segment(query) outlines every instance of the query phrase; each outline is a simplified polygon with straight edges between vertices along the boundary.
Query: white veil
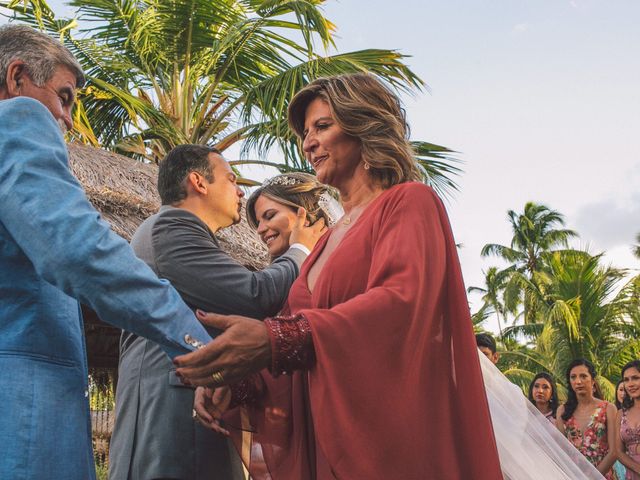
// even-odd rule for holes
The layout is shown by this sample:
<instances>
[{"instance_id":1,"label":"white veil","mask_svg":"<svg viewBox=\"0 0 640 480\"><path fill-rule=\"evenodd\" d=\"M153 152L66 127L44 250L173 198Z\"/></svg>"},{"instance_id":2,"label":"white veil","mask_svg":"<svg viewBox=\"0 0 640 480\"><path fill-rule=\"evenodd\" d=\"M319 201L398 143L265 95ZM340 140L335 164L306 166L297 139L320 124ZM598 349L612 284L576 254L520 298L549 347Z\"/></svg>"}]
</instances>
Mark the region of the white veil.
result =
<instances>
[{"instance_id":1,"label":"white veil","mask_svg":"<svg viewBox=\"0 0 640 480\"><path fill-rule=\"evenodd\" d=\"M604 478L557 429L552 423L548 421L523 394L521 390L507 379L483 354L479 352L480 361L502 470L505 480L570 480L587 479L600 480Z\"/></svg>"},{"instance_id":2,"label":"white veil","mask_svg":"<svg viewBox=\"0 0 640 480\"><path fill-rule=\"evenodd\" d=\"M333 226L344 214L344 210L339 200L336 199L327 192L325 190L320 196L318 203L319 206L324 212L327 216L329 220L329 227Z\"/></svg>"}]
</instances>

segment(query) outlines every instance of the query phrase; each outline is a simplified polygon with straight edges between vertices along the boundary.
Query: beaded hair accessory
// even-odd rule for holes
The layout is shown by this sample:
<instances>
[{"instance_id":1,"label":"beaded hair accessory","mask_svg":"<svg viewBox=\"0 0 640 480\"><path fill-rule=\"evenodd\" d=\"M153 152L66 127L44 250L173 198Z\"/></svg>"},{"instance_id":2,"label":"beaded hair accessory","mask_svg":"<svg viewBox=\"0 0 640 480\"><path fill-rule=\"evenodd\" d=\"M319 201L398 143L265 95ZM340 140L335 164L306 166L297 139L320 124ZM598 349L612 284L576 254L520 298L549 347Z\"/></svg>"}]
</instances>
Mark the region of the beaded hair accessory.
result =
<instances>
[{"instance_id":1,"label":"beaded hair accessory","mask_svg":"<svg viewBox=\"0 0 640 480\"><path fill-rule=\"evenodd\" d=\"M262 184L263 187L274 185L280 185L287 186L299 184L303 183L302 180L284 175L279 175L281 176L276 176L265 180Z\"/></svg>"},{"instance_id":2,"label":"beaded hair accessory","mask_svg":"<svg viewBox=\"0 0 640 480\"><path fill-rule=\"evenodd\" d=\"M325 214L328 220L328 226L331 226L336 223L337 219L341 217L344 212L339 202L326 191L325 191L318 197L318 206ZM262 183L262 187L272 186L273 185L290 186L304 183L304 180L282 174L268 179Z\"/></svg>"}]
</instances>

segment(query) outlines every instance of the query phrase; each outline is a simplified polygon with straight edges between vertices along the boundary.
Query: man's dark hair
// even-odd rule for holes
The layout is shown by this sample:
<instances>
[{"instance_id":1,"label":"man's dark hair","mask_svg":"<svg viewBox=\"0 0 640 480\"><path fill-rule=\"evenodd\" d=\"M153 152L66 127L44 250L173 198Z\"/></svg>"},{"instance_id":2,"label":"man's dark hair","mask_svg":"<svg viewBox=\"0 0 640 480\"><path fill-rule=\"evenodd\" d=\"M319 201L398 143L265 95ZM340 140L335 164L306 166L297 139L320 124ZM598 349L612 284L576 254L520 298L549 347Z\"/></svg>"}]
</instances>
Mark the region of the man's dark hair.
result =
<instances>
[{"instance_id":1,"label":"man's dark hair","mask_svg":"<svg viewBox=\"0 0 640 480\"><path fill-rule=\"evenodd\" d=\"M476 335L476 341L477 347L485 347L490 349L493 354L495 354L497 350L496 340L490 334L486 333L481 333Z\"/></svg>"},{"instance_id":2,"label":"man's dark hair","mask_svg":"<svg viewBox=\"0 0 640 480\"><path fill-rule=\"evenodd\" d=\"M158 179L157 185L162 205L170 205L184 200L187 196L185 181L190 172L198 172L202 175L210 182L214 181L213 173L208 156L211 153L220 154L220 151L212 147L201 145L187 144L174 147L159 164Z\"/></svg>"}]
</instances>

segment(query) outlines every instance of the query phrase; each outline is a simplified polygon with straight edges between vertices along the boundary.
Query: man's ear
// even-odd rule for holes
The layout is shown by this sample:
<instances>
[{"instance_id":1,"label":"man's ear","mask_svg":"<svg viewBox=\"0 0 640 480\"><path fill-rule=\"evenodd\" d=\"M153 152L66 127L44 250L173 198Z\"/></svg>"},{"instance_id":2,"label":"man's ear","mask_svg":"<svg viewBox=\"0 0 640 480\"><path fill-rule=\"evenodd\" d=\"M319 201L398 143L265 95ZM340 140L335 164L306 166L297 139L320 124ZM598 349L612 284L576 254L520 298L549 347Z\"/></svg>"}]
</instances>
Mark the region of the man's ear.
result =
<instances>
[{"instance_id":1,"label":"man's ear","mask_svg":"<svg viewBox=\"0 0 640 480\"><path fill-rule=\"evenodd\" d=\"M187 177L186 182L187 180L187 188L201 194L206 194L207 190L207 183L202 175L197 172L190 172Z\"/></svg>"},{"instance_id":2,"label":"man's ear","mask_svg":"<svg viewBox=\"0 0 640 480\"><path fill-rule=\"evenodd\" d=\"M493 354L494 360L494 364L497 364L499 360L500 356L500 353L499 352L495 352L497 353Z\"/></svg>"},{"instance_id":3,"label":"man's ear","mask_svg":"<svg viewBox=\"0 0 640 480\"><path fill-rule=\"evenodd\" d=\"M6 92L7 98L13 98L21 95L21 88L27 74L26 71L26 64L21 60L13 60L9 65L7 69L6 79Z\"/></svg>"}]
</instances>

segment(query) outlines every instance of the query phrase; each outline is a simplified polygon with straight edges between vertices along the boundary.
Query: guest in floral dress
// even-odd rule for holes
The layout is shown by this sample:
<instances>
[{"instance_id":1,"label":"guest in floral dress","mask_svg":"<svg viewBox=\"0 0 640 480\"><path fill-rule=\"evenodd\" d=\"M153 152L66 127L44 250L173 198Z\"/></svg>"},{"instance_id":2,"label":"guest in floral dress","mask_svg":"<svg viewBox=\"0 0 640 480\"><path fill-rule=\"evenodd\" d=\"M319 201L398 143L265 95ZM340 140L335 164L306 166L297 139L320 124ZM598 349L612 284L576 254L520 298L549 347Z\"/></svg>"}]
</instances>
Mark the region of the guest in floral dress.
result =
<instances>
[{"instance_id":1,"label":"guest in floral dress","mask_svg":"<svg viewBox=\"0 0 640 480\"><path fill-rule=\"evenodd\" d=\"M616 409L614 405L601 399L599 388L596 382L596 372L592 363L584 359L577 359L570 364L567 370L568 397L566 403L558 408L556 426L585 457L609 480L618 480L612 467L616 460L615 437L615 427Z\"/></svg>"},{"instance_id":2,"label":"guest in floral dress","mask_svg":"<svg viewBox=\"0 0 640 480\"><path fill-rule=\"evenodd\" d=\"M626 468L626 474L625 478L628 480L640 480L640 360L635 360L625 365L622 370L622 379L626 393L622 404L622 408L617 412L616 429L616 448L620 461Z\"/></svg>"},{"instance_id":3,"label":"guest in floral dress","mask_svg":"<svg viewBox=\"0 0 640 480\"><path fill-rule=\"evenodd\" d=\"M534 378L530 384L528 392L528 398L547 419L553 423L555 423L556 412L558 407L558 401L556 384L552 376L545 372L539 372Z\"/></svg>"}]
</instances>

